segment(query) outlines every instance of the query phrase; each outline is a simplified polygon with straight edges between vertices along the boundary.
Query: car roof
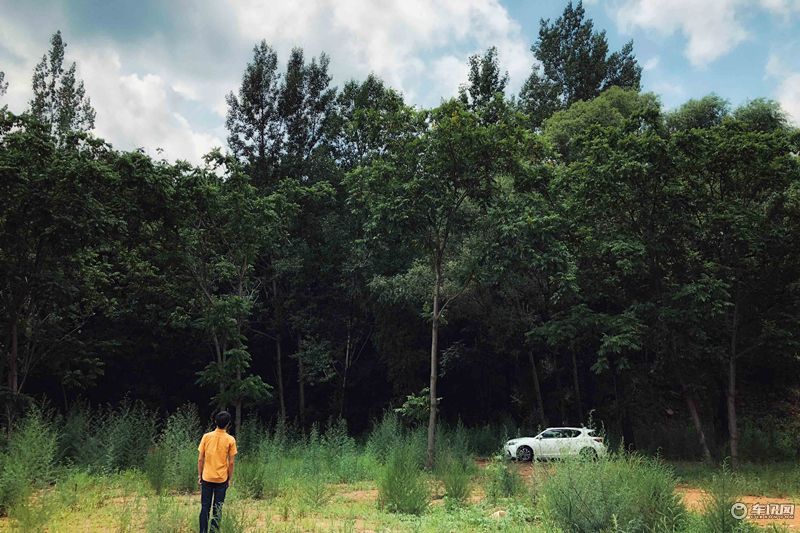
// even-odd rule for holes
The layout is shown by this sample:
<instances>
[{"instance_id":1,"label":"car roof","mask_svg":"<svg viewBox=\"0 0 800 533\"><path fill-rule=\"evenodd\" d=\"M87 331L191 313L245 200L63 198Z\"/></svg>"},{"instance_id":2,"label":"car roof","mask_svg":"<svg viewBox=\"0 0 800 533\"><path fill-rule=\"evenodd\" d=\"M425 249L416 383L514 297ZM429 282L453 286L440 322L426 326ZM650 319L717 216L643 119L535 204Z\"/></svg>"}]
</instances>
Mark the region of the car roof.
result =
<instances>
[{"instance_id":1,"label":"car roof","mask_svg":"<svg viewBox=\"0 0 800 533\"><path fill-rule=\"evenodd\" d=\"M582 427L549 427L545 429L542 431L555 430L568 429L568 430L589 431L589 432L594 431L593 429Z\"/></svg>"}]
</instances>

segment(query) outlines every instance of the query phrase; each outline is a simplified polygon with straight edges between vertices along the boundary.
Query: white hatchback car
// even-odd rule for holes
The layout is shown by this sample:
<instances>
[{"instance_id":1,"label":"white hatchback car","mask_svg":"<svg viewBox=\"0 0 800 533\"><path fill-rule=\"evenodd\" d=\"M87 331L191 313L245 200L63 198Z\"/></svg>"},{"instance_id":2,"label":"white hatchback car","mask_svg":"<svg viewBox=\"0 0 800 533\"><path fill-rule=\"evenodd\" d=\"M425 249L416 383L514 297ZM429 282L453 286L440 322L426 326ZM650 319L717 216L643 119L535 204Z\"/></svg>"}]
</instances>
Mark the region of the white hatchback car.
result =
<instances>
[{"instance_id":1,"label":"white hatchback car","mask_svg":"<svg viewBox=\"0 0 800 533\"><path fill-rule=\"evenodd\" d=\"M555 427L546 429L534 437L525 437L517 438L507 441L504 447L506 457L523 461L530 461L536 459L553 459L574 456L589 458L594 458L606 455L606 448L603 442L603 437L595 436L593 429L573 427Z\"/></svg>"}]
</instances>

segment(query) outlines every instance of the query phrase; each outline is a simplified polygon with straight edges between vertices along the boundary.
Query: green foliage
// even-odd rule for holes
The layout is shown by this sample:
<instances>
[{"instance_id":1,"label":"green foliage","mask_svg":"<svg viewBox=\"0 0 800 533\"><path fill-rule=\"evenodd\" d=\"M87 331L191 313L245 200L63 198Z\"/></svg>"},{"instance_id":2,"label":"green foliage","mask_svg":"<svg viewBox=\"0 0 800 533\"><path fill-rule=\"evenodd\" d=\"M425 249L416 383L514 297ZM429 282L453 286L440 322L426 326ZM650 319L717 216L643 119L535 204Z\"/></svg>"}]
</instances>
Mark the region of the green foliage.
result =
<instances>
[{"instance_id":1,"label":"green foliage","mask_svg":"<svg viewBox=\"0 0 800 533\"><path fill-rule=\"evenodd\" d=\"M445 491L445 503L448 508L455 508L464 505L468 500L471 490L472 473L474 469L474 460L469 456L464 456L451 453L438 453L436 469L438 478L442 481Z\"/></svg>"},{"instance_id":2,"label":"green foliage","mask_svg":"<svg viewBox=\"0 0 800 533\"><path fill-rule=\"evenodd\" d=\"M381 419L373 423L372 429L367 440L366 448L372 456L376 457L380 462L385 464L391 455L395 445L399 441L403 439L403 429L400 423L398 415L394 412L390 411L385 411Z\"/></svg>"},{"instance_id":3,"label":"green foliage","mask_svg":"<svg viewBox=\"0 0 800 533\"><path fill-rule=\"evenodd\" d=\"M378 506L391 512L420 515L428 508L430 496L426 478L422 470L418 455L409 442L399 441L392 447L390 456L378 483L379 498Z\"/></svg>"},{"instance_id":4,"label":"green foliage","mask_svg":"<svg viewBox=\"0 0 800 533\"><path fill-rule=\"evenodd\" d=\"M504 498L513 498L521 496L524 491L524 483L518 471L506 460L500 455L493 457L490 463L486 466L484 474L485 491L487 498L491 501L496 502Z\"/></svg>"},{"instance_id":5,"label":"green foliage","mask_svg":"<svg viewBox=\"0 0 800 533\"><path fill-rule=\"evenodd\" d=\"M162 494L167 485L167 468L170 457L170 450L160 446L155 446L149 450L144 463L144 470L149 481L153 489L158 495Z\"/></svg>"},{"instance_id":6,"label":"green foliage","mask_svg":"<svg viewBox=\"0 0 800 533\"><path fill-rule=\"evenodd\" d=\"M552 520L567 531L580 532L593 532L607 530L612 527L619 531L668 532L680 530L686 512L679 497L675 492L675 479L670 469L659 461L634 455L629 456L623 455L591 462L567 461L542 485L541 492L544 508Z\"/></svg>"},{"instance_id":7,"label":"green foliage","mask_svg":"<svg viewBox=\"0 0 800 533\"><path fill-rule=\"evenodd\" d=\"M26 513L28 496L36 489L40 489L53 481L57 444L57 435L52 419L39 407L31 409L16 427L9 440L5 449L0 454L0 515L7 514L15 505L21 505L20 512Z\"/></svg>"},{"instance_id":8,"label":"green foliage","mask_svg":"<svg viewBox=\"0 0 800 533\"><path fill-rule=\"evenodd\" d=\"M607 89L614 86L638 90L642 71L633 53L633 42L629 41L618 51L608 54L608 43L604 31L595 31L592 19L585 19L585 11L580 0L575 7L570 1L561 16L554 22L542 18L537 41L531 48L537 62L533 71L520 92L521 107L529 114L532 127L537 127L554 112L582 100L591 100Z\"/></svg>"},{"instance_id":9,"label":"green foliage","mask_svg":"<svg viewBox=\"0 0 800 533\"><path fill-rule=\"evenodd\" d=\"M144 516L144 530L148 533L160 533L166 531L177 533L187 533L193 530L196 526L194 523L194 512L189 516L184 509L179 506L175 500L165 496L160 496L149 502L146 513Z\"/></svg>"}]
</instances>

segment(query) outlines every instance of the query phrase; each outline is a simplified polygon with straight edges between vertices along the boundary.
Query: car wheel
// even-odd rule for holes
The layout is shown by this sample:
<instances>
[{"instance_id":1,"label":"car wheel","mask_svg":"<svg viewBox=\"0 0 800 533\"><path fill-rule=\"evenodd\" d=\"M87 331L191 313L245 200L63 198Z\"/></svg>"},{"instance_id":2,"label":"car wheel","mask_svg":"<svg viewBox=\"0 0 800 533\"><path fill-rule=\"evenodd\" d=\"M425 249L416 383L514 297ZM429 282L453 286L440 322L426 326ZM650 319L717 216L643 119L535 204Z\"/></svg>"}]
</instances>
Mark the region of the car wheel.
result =
<instances>
[{"instance_id":1,"label":"car wheel","mask_svg":"<svg viewBox=\"0 0 800 533\"><path fill-rule=\"evenodd\" d=\"M595 460L598 456L596 450L587 446L586 448L581 449L580 454L580 458L587 460Z\"/></svg>"},{"instance_id":2,"label":"car wheel","mask_svg":"<svg viewBox=\"0 0 800 533\"><path fill-rule=\"evenodd\" d=\"M516 455L518 460L527 462L533 460L533 450L528 446L520 446L517 450Z\"/></svg>"}]
</instances>

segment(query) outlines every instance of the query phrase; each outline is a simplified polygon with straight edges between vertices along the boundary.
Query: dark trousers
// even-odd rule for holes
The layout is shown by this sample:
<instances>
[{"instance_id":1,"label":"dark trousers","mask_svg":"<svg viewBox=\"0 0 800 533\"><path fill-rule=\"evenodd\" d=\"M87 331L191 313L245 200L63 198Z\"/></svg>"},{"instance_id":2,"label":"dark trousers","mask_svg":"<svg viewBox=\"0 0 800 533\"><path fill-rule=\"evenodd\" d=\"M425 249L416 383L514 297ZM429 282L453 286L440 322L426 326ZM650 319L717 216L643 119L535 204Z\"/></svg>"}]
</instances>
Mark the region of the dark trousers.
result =
<instances>
[{"instance_id":1,"label":"dark trousers","mask_svg":"<svg viewBox=\"0 0 800 533\"><path fill-rule=\"evenodd\" d=\"M200 533L209 533L209 514L212 514L210 532L217 532L220 526L222 505L224 501L228 483L214 483L203 480L201 484L201 510L199 519L200 529Z\"/></svg>"}]
</instances>

